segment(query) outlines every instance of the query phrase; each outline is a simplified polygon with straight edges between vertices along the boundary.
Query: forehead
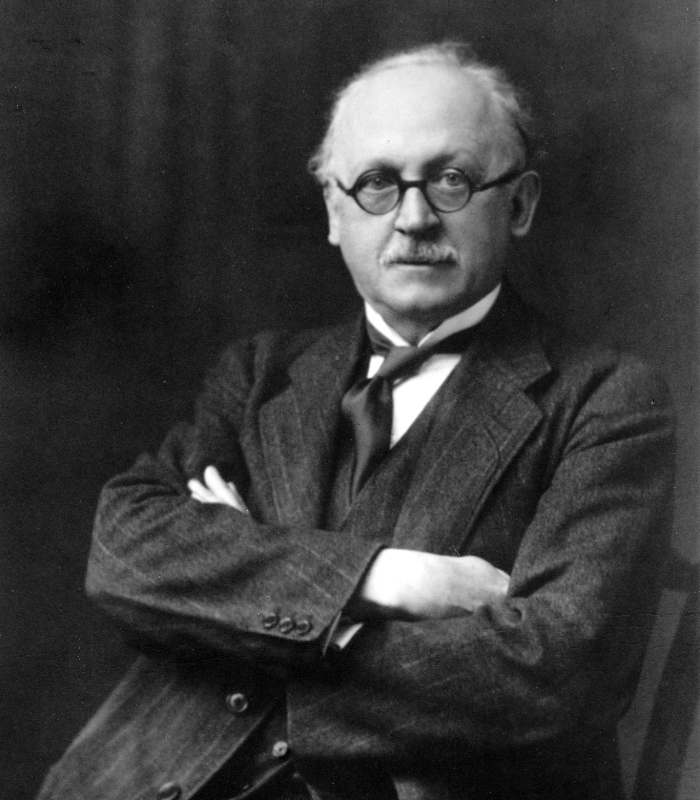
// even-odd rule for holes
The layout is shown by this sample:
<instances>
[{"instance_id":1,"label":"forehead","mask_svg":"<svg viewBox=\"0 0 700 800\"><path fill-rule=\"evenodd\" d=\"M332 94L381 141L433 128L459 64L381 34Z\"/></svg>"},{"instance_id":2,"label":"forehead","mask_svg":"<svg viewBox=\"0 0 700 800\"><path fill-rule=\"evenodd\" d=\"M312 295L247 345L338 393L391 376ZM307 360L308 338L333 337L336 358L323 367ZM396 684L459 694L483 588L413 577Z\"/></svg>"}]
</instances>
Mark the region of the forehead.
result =
<instances>
[{"instance_id":1,"label":"forehead","mask_svg":"<svg viewBox=\"0 0 700 800\"><path fill-rule=\"evenodd\" d=\"M483 89L472 76L456 68L440 65L406 65L383 71L365 78L352 87L339 110L333 144L333 154L338 169L353 170L371 163L384 163L410 170L444 158L461 158L468 162L483 162L491 152L493 139L493 124L487 98Z\"/></svg>"}]
</instances>

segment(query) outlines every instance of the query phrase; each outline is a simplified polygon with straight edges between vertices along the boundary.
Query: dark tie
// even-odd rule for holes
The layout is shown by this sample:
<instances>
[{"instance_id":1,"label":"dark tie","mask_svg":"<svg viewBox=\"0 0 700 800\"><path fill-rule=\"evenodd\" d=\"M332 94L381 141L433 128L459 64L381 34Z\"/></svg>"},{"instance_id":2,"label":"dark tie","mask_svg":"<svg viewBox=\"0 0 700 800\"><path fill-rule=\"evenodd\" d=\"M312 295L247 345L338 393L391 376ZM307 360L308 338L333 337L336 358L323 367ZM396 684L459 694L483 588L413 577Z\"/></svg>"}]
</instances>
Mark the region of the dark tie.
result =
<instances>
[{"instance_id":1,"label":"dark tie","mask_svg":"<svg viewBox=\"0 0 700 800\"><path fill-rule=\"evenodd\" d=\"M422 346L396 346L368 323L368 334L375 354L385 355L385 359L377 372L371 379L365 378L353 385L344 396L341 405L344 416L352 426L355 444L355 459L351 490L351 498L356 496L369 476L390 448L393 412L392 386L397 379L406 377L417 371L421 364L437 352L460 352L465 349L470 333L466 330L460 331L432 345Z\"/></svg>"}]
</instances>

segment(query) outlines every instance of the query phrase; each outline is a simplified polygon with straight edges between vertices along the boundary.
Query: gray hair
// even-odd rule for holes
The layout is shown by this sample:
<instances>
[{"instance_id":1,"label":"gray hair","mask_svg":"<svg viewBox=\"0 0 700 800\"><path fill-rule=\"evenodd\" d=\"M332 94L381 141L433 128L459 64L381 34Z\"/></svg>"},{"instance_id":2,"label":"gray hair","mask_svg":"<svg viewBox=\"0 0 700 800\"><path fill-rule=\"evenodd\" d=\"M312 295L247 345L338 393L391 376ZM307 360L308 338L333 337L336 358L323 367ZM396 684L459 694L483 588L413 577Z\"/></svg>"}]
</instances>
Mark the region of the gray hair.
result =
<instances>
[{"instance_id":1,"label":"gray hair","mask_svg":"<svg viewBox=\"0 0 700 800\"><path fill-rule=\"evenodd\" d=\"M388 55L365 65L335 92L328 117L328 126L322 141L309 160L308 169L321 185L326 186L329 180L333 146L340 109L351 92L360 82L383 71L409 65L444 65L462 70L482 87L490 101L491 109L499 133L501 156L510 158L524 168L535 155L534 121L528 107L524 93L512 84L500 68L488 65L478 59L472 47L468 43L447 41L443 43L425 45Z\"/></svg>"}]
</instances>

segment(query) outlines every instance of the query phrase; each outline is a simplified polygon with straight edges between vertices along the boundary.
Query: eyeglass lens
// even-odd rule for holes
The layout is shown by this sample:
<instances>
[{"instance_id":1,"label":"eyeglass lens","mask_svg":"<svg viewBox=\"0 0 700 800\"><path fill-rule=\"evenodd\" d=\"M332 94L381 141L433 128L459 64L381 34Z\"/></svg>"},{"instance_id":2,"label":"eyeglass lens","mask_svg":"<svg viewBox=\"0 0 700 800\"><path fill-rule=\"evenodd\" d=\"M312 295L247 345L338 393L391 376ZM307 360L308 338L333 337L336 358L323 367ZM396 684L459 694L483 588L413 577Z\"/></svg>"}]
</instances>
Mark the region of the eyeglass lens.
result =
<instances>
[{"instance_id":1,"label":"eyeglass lens","mask_svg":"<svg viewBox=\"0 0 700 800\"><path fill-rule=\"evenodd\" d=\"M356 200L362 208L370 213L381 214L391 211L399 202L402 195L409 186L416 185L423 193L431 206L440 211L456 211L465 206L471 195L472 189L466 174L455 172L444 173L426 181L405 183L390 175L370 175L359 182L355 191Z\"/></svg>"}]
</instances>

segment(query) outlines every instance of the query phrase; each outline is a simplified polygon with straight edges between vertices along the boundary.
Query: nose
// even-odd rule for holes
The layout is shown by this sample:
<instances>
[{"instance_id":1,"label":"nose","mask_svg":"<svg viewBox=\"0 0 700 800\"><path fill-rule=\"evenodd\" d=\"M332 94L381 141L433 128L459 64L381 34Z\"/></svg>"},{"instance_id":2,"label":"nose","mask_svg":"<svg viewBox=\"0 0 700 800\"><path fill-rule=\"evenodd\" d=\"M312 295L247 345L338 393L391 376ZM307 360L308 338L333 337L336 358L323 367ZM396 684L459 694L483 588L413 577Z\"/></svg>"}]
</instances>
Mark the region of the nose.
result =
<instances>
[{"instance_id":1,"label":"nose","mask_svg":"<svg viewBox=\"0 0 700 800\"><path fill-rule=\"evenodd\" d=\"M395 229L407 234L422 232L439 225L440 219L428 203L426 198L421 190L416 186L407 188L400 202L394 224Z\"/></svg>"}]
</instances>

